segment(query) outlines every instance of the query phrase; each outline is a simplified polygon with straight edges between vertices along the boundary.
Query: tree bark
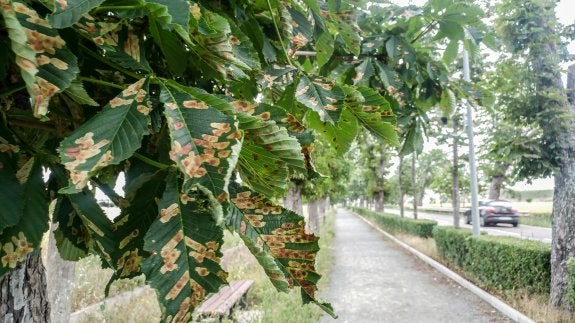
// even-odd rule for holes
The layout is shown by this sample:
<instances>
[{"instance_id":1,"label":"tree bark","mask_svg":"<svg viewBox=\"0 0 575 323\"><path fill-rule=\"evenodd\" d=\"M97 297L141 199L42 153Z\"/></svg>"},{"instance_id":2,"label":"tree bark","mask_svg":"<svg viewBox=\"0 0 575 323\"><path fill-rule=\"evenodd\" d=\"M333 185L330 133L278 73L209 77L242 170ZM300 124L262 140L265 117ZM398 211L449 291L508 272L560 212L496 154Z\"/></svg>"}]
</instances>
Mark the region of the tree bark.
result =
<instances>
[{"instance_id":1,"label":"tree bark","mask_svg":"<svg viewBox=\"0 0 575 323\"><path fill-rule=\"evenodd\" d=\"M404 218L404 192L402 186L402 175L403 161L403 157L401 156L399 157L398 176L398 183L399 195L399 199L400 217Z\"/></svg>"},{"instance_id":2,"label":"tree bark","mask_svg":"<svg viewBox=\"0 0 575 323\"><path fill-rule=\"evenodd\" d=\"M452 118L453 125L452 140L452 152L453 156L452 173L452 196L453 218L453 225L456 229L460 227L460 206L459 183L459 173L458 169L459 167L458 144L458 136L459 126L458 122L457 115L454 114Z\"/></svg>"},{"instance_id":3,"label":"tree bark","mask_svg":"<svg viewBox=\"0 0 575 323\"><path fill-rule=\"evenodd\" d=\"M316 200L312 200L314 201L309 201L307 205L308 213L308 232L316 234L316 235L319 234L319 209L318 204L320 203Z\"/></svg>"},{"instance_id":4,"label":"tree bark","mask_svg":"<svg viewBox=\"0 0 575 323\"><path fill-rule=\"evenodd\" d=\"M295 181L292 181L291 185L287 192L286 196L284 198L284 207L298 214L303 215L303 209L301 191L301 184Z\"/></svg>"},{"instance_id":5,"label":"tree bark","mask_svg":"<svg viewBox=\"0 0 575 323\"><path fill-rule=\"evenodd\" d=\"M414 152L412 156L411 178L412 183L413 195L413 215L414 219L418 219L418 210L417 199L418 193L417 195L416 178L416 153Z\"/></svg>"},{"instance_id":6,"label":"tree bark","mask_svg":"<svg viewBox=\"0 0 575 323\"><path fill-rule=\"evenodd\" d=\"M502 186L506 178L506 174L509 167L508 163L503 165L496 163L495 167L497 172L497 175L492 176L489 191L489 200L499 200L500 198Z\"/></svg>"},{"instance_id":7,"label":"tree bark","mask_svg":"<svg viewBox=\"0 0 575 323\"><path fill-rule=\"evenodd\" d=\"M553 212L551 263L551 280L550 303L556 306L560 306L570 311L574 310L567 296L568 278L567 262L570 258L575 256L575 141L575 130L571 122L569 127L563 134L562 138L564 146L563 150L562 163L559 171L554 175L555 185L553 201ZM567 84L573 86L575 75L575 65L571 65L568 70L568 80ZM567 107L571 116L575 115L574 107L572 104ZM568 88L567 93L573 93L574 88ZM559 74L556 82L561 83Z\"/></svg>"},{"instance_id":8,"label":"tree bark","mask_svg":"<svg viewBox=\"0 0 575 323\"><path fill-rule=\"evenodd\" d=\"M381 149L381 153L379 166L378 173L378 186L379 190L376 195L375 206L375 210L379 212L384 212L385 195L384 192L385 177L386 165L386 154L387 150L385 145L382 143Z\"/></svg>"},{"instance_id":9,"label":"tree bark","mask_svg":"<svg viewBox=\"0 0 575 323\"><path fill-rule=\"evenodd\" d=\"M11 322L32 322L37 323L50 322L50 308L47 295L45 274L44 269L39 251L34 251L26 256L25 260L18 264L12 271L5 274L0 280L0 322L4 323Z\"/></svg>"},{"instance_id":10,"label":"tree bark","mask_svg":"<svg viewBox=\"0 0 575 323\"><path fill-rule=\"evenodd\" d=\"M56 241L53 230L50 230L49 237L47 257L46 276L48 292L48 298L51 306L50 317L52 322L68 322L70 318L71 304L71 298L75 274L75 262L63 260L60 255L56 245Z\"/></svg>"}]
</instances>

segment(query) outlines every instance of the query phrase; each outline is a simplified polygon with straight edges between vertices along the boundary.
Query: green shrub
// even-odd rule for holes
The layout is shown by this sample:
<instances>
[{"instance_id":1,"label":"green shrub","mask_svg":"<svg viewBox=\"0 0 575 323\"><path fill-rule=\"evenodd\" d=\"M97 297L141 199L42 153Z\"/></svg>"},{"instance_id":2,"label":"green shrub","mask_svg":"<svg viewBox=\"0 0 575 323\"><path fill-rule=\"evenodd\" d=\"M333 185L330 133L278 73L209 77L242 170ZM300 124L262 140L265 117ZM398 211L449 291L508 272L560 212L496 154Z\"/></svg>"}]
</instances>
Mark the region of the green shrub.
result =
<instances>
[{"instance_id":1,"label":"green shrub","mask_svg":"<svg viewBox=\"0 0 575 323\"><path fill-rule=\"evenodd\" d=\"M575 257L571 257L567 262L568 276L568 285L567 296L572 306L575 306Z\"/></svg>"},{"instance_id":2,"label":"green shrub","mask_svg":"<svg viewBox=\"0 0 575 323\"><path fill-rule=\"evenodd\" d=\"M353 208L353 211L367 217L372 219L382 226L385 230L391 233L402 233L409 234L425 238L429 238L433 236L433 228L437 226L437 221L423 219L421 220L417 220L406 218L402 218L396 215L383 214L359 208Z\"/></svg>"},{"instance_id":3,"label":"green shrub","mask_svg":"<svg viewBox=\"0 0 575 323\"><path fill-rule=\"evenodd\" d=\"M446 227L435 227L434 232L434 237L440 257L458 266L484 284L501 290L518 289L525 289L534 293L548 293L550 286L550 247L542 242L525 240L509 237L500 237L483 235L477 238L471 236L471 231L464 229L457 229Z\"/></svg>"},{"instance_id":4,"label":"green shrub","mask_svg":"<svg viewBox=\"0 0 575 323\"><path fill-rule=\"evenodd\" d=\"M468 250L467 241L472 235L472 232L468 229L448 227L442 227L436 226L433 231L433 236L436 243L438 254L444 259L451 263L463 268L467 259Z\"/></svg>"}]
</instances>

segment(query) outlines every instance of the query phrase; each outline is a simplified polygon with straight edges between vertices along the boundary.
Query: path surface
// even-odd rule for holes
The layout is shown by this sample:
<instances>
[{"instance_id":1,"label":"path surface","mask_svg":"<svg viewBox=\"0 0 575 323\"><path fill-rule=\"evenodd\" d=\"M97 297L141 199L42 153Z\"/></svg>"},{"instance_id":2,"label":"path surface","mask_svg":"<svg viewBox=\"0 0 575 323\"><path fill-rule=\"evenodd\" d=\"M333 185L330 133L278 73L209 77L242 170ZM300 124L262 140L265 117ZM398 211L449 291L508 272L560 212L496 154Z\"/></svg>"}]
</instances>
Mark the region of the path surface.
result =
<instances>
[{"instance_id":1,"label":"path surface","mask_svg":"<svg viewBox=\"0 0 575 323\"><path fill-rule=\"evenodd\" d=\"M551 243L552 230L549 228L540 227L521 224L517 227L513 227L507 224L498 224L497 226L489 227L481 227L479 231L485 231L492 235L498 235L511 236L526 239L537 240L548 243ZM422 219L431 219L437 221L439 225L446 226L453 226L453 220L451 215L422 212L418 212L418 217ZM461 227L472 229L472 226L465 223L465 217L462 215L460 222ZM385 212L387 213L399 215L399 210L385 208ZM405 210L405 217L413 217L413 212L410 210Z\"/></svg>"},{"instance_id":2,"label":"path surface","mask_svg":"<svg viewBox=\"0 0 575 323\"><path fill-rule=\"evenodd\" d=\"M485 302L453 282L402 249L357 217L340 208L337 213L333 245L334 251L334 266L331 271L329 288L321 296L331 302L340 319L334 320L326 314L322 317L321 322L360 322L364 323L373 322L507 322L507 319Z\"/></svg>"}]
</instances>

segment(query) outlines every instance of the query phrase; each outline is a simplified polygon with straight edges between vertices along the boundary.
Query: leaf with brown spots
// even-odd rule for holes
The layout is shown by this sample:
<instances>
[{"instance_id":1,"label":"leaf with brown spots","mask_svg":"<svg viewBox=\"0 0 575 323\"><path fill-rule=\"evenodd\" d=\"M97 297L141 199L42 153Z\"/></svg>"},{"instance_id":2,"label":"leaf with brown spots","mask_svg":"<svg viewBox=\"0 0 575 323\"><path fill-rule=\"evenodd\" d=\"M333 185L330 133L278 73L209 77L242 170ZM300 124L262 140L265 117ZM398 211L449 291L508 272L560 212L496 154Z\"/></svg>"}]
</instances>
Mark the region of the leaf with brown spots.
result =
<instances>
[{"instance_id":1,"label":"leaf with brown spots","mask_svg":"<svg viewBox=\"0 0 575 323\"><path fill-rule=\"evenodd\" d=\"M165 104L164 114L166 118L171 140L170 158L176 163L186 179L183 187L184 191L189 191L192 185L200 185L208 190L215 197L225 196L232 172L237 162L239 153L241 133L237 128L235 118L224 114L210 104L212 102L204 100L206 96L211 97L197 89L184 87L172 81L167 81L161 85L160 100Z\"/></svg>"},{"instance_id":2,"label":"leaf with brown spots","mask_svg":"<svg viewBox=\"0 0 575 323\"><path fill-rule=\"evenodd\" d=\"M0 0L0 13L4 19L8 35L12 41L11 48L16 57L16 64L20 67L21 75L25 83L32 102L35 117L44 118L48 113L48 106L51 98L56 94L68 88L78 72L77 59L66 47L65 42L51 25L23 2L10 0Z\"/></svg>"},{"instance_id":3,"label":"leaf with brown spots","mask_svg":"<svg viewBox=\"0 0 575 323\"><path fill-rule=\"evenodd\" d=\"M99 170L108 165L117 164L133 155L136 150L140 147L143 136L148 133L149 114L151 110L152 103L148 95L148 78L143 78L128 87L106 105L102 111L78 128L61 143L59 150L61 162L70 173L70 186L61 191L65 193L75 193L81 191L86 185L89 179Z\"/></svg>"},{"instance_id":4,"label":"leaf with brown spots","mask_svg":"<svg viewBox=\"0 0 575 323\"><path fill-rule=\"evenodd\" d=\"M98 20L86 13L74 26L77 32L90 39L100 48L105 51L107 57L123 67L138 71L152 72L149 64L146 59L144 41L144 32L135 28L140 28L135 24L130 24L126 22L111 22Z\"/></svg>"},{"instance_id":5,"label":"leaf with brown spots","mask_svg":"<svg viewBox=\"0 0 575 323\"><path fill-rule=\"evenodd\" d=\"M60 1L55 1L54 12L49 16L49 20L51 24L57 28L66 28L71 26L78 21L79 21L82 16L87 13L92 9L100 5L105 0L58 0Z\"/></svg>"},{"instance_id":6,"label":"leaf with brown spots","mask_svg":"<svg viewBox=\"0 0 575 323\"><path fill-rule=\"evenodd\" d=\"M341 87L332 82L319 77L311 76L301 75L295 93L296 100L305 106L318 113L322 121L326 121L332 124L338 123L342 112L340 107L341 101L344 97L344 93Z\"/></svg>"},{"instance_id":7,"label":"leaf with brown spots","mask_svg":"<svg viewBox=\"0 0 575 323\"><path fill-rule=\"evenodd\" d=\"M240 122L240 127L244 132L244 141L238 165L238 170L242 179L247 185L269 197L277 196L285 193L288 181L287 177L290 173L307 174L305 166L304 157L297 139L289 135L286 128L278 126L274 121L268 120L256 120L252 122Z\"/></svg>"},{"instance_id":8,"label":"leaf with brown spots","mask_svg":"<svg viewBox=\"0 0 575 323\"><path fill-rule=\"evenodd\" d=\"M321 276L316 272L315 265L316 254L319 249L318 238L305 232L305 225L303 217L274 203L261 194L253 191L236 183L231 183L230 188L230 199L229 212L226 218L227 225L241 236L244 241L249 240L248 245L268 274L274 285L280 290L286 289L284 281L287 280L289 287L300 286L304 295L304 303L311 300L331 315L336 317L330 304L322 302L316 299L317 283ZM274 259L273 263L269 262L269 257ZM263 257L262 252L268 256ZM279 271L283 276L278 275Z\"/></svg>"},{"instance_id":9,"label":"leaf with brown spots","mask_svg":"<svg viewBox=\"0 0 575 323\"><path fill-rule=\"evenodd\" d=\"M217 292L222 285L227 284L227 273L220 267L220 260L222 256L221 247L223 240L223 229L216 224L210 205L205 203L205 196L197 191L187 194L180 192L178 175L172 174L168 179L166 189L159 204L159 216L151 226L145 237L144 249L152 254L142 265L148 281L156 289L158 298L164 307L163 319L167 322L185 322L190 320L193 310L207 295Z\"/></svg>"},{"instance_id":10,"label":"leaf with brown spots","mask_svg":"<svg viewBox=\"0 0 575 323\"><path fill-rule=\"evenodd\" d=\"M346 91L353 92L357 95L348 95L347 97L353 99L346 100L345 107L359 120L361 124L373 134L378 137L385 140L390 145L395 146L399 146L399 141L395 127L396 119L394 114L388 101L373 89L365 87L358 87L356 90L351 87L345 87Z\"/></svg>"},{"instance_id":11,"label":"leaf with brown spots","mask_svg":"<svg viewBox=\"0 0 575 323\"><path fill-rule=\"evenodd\" d=\"M17 224L4 229L0 234L0 276L14 268L18 263L24 259L26 255L39 247L44 233L48 228L48 198L44 181L42 175L42 166L41 162L31 158L22 169L26 169L27 174L26 179L21 185L25 203L21 215Z\"/></svg>"}]
</instances>

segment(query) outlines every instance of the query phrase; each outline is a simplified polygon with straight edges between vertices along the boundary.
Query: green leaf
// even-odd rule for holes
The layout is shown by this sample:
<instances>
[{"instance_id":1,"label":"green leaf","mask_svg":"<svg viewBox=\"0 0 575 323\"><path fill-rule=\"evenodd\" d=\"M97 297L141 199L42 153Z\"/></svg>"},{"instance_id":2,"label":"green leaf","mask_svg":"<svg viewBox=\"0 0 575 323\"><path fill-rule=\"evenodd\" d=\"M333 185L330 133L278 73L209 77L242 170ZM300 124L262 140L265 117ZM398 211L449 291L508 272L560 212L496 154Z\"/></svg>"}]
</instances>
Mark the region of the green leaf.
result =
<instances>
[{"instance_id":1,"label":"green leaf","mask_svg":"<svg viewBox=\"0 0 575 323\"><path fill-rule=\"evenodd\" d=\"M161 51L166 59L170 72L177 76L181 76L186 69L187 65L186 63L188 54L183 44L176 35L159 27L157 21L151 20L149 28L155 43L159 46Z\"/></svg>"},{"instance_id":2,"label":"green leaf","mask_svg":"<svg viewBox=\"0 0 575 323\"><path fill-rule=\"evenodd\" d=\"M390 146L398 146L399 142L395 125L383 119L395 119L389 103L386 99L374 90L366 87L360 87L356 89L360 93L364 100L357 105L351 105L349 109L363 125L367 129L373 134L385 140Z\"/></svg>"},{"instance_id":3,"label":"green leaf","mask_svg":"<svg viewBox=\"0 0 575 323\"><path fill-rule=\"evenodd\" d=\"M310 128L314 129L318 134L322 138L336 150L338 156L343 156L344 153L348 151L359 130L357 118L352 113L346 109L344 109L341 115L340 121L335 125L327 122L323 122L317 113L310 111L306 114L306 122Z\"/></svg>"},{"instance_id":4,"label":"green leaf","mask_svg":"<svg viewBox=\"0 0 575 323\"><path fill-rule=\"evenodd\" d=\"M371 79L375 74L375 69L372 62L372 58L367 58L362 62L355 68L356 74L353 80L355 85L369 87Z\"/></svg>"},{"instance_id":5,"label":"green leaf","mask_svg":"<svg viewBox=\"0 0 575 323\"><path fill-rule=\"evenodd\" d=\"M16 177L15 164L11 156L7 153L0 152L0 205L3 205L0 208L0 235L5 228L16 225L20 220L25 206L22 187ZM4 143L0 136L0 148L4 147L8 150L10 146L8 143Z\"/></svg>"},{"instance_id":6,"label":"green leaf","mask_svg":"<svg viewBox=\"0 0 575 323\"><path fill-rule=\"evenodd\" d=\"M59 35L56 29L52 28L48 22L40 17L36 12L20 1L9 1L5 4L9 9L0 10L11 42L11 47L16 57L16 62L20 69L22 77L25 82L32 104L35 118L44 118L48 113L48 106L51 98L56 94L66 89L76 77L78 72L77 59L65 46L65 42ZM26 30L33 30L37 33L27 33ZM38 39L45 39L40 43ZM14 7L18 5L18 11Z\"/></svg>"},{"instance_id":7,"label":"green leaf","mask_svg":"<svg viewBox=\"0 0 575 323\"><path fill-rule=\"evenodd\" d=\"M267 121L272 114L263 107L263 112L259 115L261 119L255 118L249 119L240 116L240 129L244 130L244 141L238 166L238 170L244 182L256 190L270 197L278 196L284 193L287 188L288 170L302 174L307 173L303 155L297 139L289 135L287 129L277 126L274 121ZM237 105L237 102L232 102L232 105Z\"/></svg>"},{"instance_id":8,"label":"green leaf","mask_svg":"<svg viewBox=\"0 0 575 323\"><path fill-rule=\"evenodd\" d=\"M329 32L323 32L316 42L317 64L318 69L325 65L331 58L333 54L334 50L334 40Z\"/></svg>"},{"instance_id":9,"label":"green leaf","mask_svg":"<svg viewBox=\"0 0 575 323\"><path fill-rule=\"evenodd\" d=\"M90 233L74 207L70 199L67 195L63 195L58 199L53 212L53 222L58 224L57 230L55 234L57 238L61 236L61 241L66 240L79 250L85 253L89 252L89 245L91 241ZM65 171L61 169L63 180L65 180ZM69 248L70 251L73 251L73 248ZM63 258L67 260L72 260L70 259Z\"/></svg>"},{"instance_id":10,"label":"green leaf","mask_svg":"<svg viewBox=\"0 0 575 323\"><path fill-rule=\"evenodd\" d=\"M0 235L0 277L7 272L14 268L21 261L25 258L27 254L40 247L43 234L48 230L48 223L49 219L48 210L48 199L45 186L42 175L42 167L41 163L32 158L18 171L19 177L23 182L23 198L25 202L22 215L16 225L4 229Z\"/></svg>"},{"instance_id":11,"label":"green leaf","mask_svg":"<svg viewBox=\"0 0 575 323\"><path fill-rule=\"evenodd\" d=\"M82 16L87 13L94 8L100 5L105 0L62 0L58 1L55 1L54 12L48 16L49 22L56 28L60 29L69 27L79 21Z\"/></svg>"},{"instance_id":12,"label":"green leaf","mask_svg":"<svg viewBox=\"0 0 575 323\"><path fill-rule=\"evenodd\" d=\"M160 24L165 29L171 29L177 25L177 29L187 35L190 27L189 23L190 17L190 5L188 1L184 0L147 0L145 5L148 10L151 17L155 22Z\"/></svg>"},{"instance_id":13,"label":"green leaf","mask_svg":"<svg viewBox=\"0 0 575 323\"><path fill-rule=\"evenodd\" d=\"M67 193L74 193L83 189L92 175L98 170L108 165L114 165L132 156L135 151L140 147L143 136L148 133L149 114L152 104L148 95L148 78L143 78L130 86L108 103L102 111L78 128L68 137L62 141L59 149L61 162L71 174L71 186L60 191Z\"/></svg>"},{"instance_id":14,"label":"green leaf","mask_svg":"<svg viewBox=\"0 0 575 323\"><path fill-rule=\"evenodd\" d=\"M436 38L440 37L440 35L443 35L448 38L452 41L456 41L463 40L465 35L464 36L464 31L463 27L459 24L454 22L448 21L440 21L439 24L439 29L438 36L437 34Z\"/></svg>"},{"instance_id":15,"label":"green leaf","mask_svg":"<svg viewBox=\"0 0 575 323\"><path fill-rule=\"evenodd\" d=\"M272 64L265 69L263 75L260 80L261 87L264 89L277 90L283 91L286 87L294 82L295 76L297 69L292 66L281 66L277 64Z\"/></svg>"},{"instance_id":16,"label":"green leaf","mask_svg":"<svg viewBox=\"0 0 575 323\"><path fill-rule=\"evenodd\" d=\"M66 237L64 235L58 228L54 233L54 236L56 241L56 245L61 258L68 261L77 261L87 256L89 254L84 250L79 248L74 244Z\"/></svg>"},{"instance_id":17,"label":"green leaf","mask_svg":"<svg viewBox=\"0 0 575 323\"><path fill-rule=\"evenodd\" d=\"M398 75L396 71L391 67L379 61L375 61L375 65L377 68L378 75L382 83L385 85L386 89L388 89L391 87L395 89L399 89L403 87L403 84Z\"/></svg>"},{"instance_id":18,"label":"green leaf","mask_svg":"<svg viewBox=\"0 0 575 323\"><path fill-rule=\"evenodd\" d=\"M99 106L99 104L91 98L80 81L73 81L69 87L64 92L75 102L79 104L93 106Z\"/></svg>"},{"instance_id":19,"label":"green leaf","mask_svg":"<svg viewBox=\"0 0 575 323\"><path fill-rule=\"evenodd\" d=\"M446 65L447 64L451 64L457 58L459 47L459 41L455 40L450 40L443 54L442 58Z\"/></svg>"},{"instance_id":20,"label":"green leaf","mask_svg":"<svg viewBox=\"0 0 575 323\"><path fill-rule=\"evenodd\" d=\"M317 290L317 283L321 276L316 272L315 265L316 254L319 249L318 238L311 234L305 233L305 223L303 217L274 203L260 194L234 183L230 185L230 211L227 217L227 224L245 240L250 240L250 250L258 255L264 252L275 260L275 267L268 257L258 259L264 265L273 284L280 290L285 290L285 278L296 286L301 286L304 301L310 300L319 305L329 314L336 317L330 305L317 300L315 294ZM278 276L278 269L282 272L284 277Z\"/></svg>"},{"instance_id":21,"label":"green leaf","mask_svg":"<svg viewBox=\"0 0 575 323\"><path fill-rule=\"evenodd\" d=\"M444 89L441 96L440 105L439 103L440 108L444 115L450 115L455 111L456 107L456 99L455 95L452 90L448 89Z\"/></svg>"},{"instance_id":22,"label":"green leaf","mask_svg":"<svg viewBox=\"0 0 575 323\"><path fill-rule=\"evenodd\" d=\"M352 26L345 22L341 20L337 20L336 23L339 31L339 35L343 40L346 48L356 56L359 56L361 51L361 39L358 33L354 30Z\"/></svg>"},{"instance_id":23,"label":"green leaf","mask_svg":"<svg viewBox=\"0 0 575 323\"><path fill-rule=\"evenodd\" d=\"M385 45L388 56L393 59L395 57L396 53L397 43L396 45L397 40L395 36L391 36L386 42Z\"/></svg>"},{"instance_id":24,"label":"green leaf","mask_svg":"<svg viewBox=\"0 0 575 323\"><path fill-rule=\"evenodd\" d=\"M327 121L333 124L340 120L341 110L338 104L344 97L344 94L341 88L337 85L325 79L319 77L302 75L300 78L295 94L296 100L307 107L317 112L323 121Z\"/></svg>"},{"instance_id":25,"label":"green leaf","mask_svg":"<svg viewBox=\"0 0 575 323\"><path fill-rule=\"evenodd\" d=\"M169 81L162 84L160 98L165 107L164 113L167 119L171 142L170 158L176 162L179 168L186 177L184 190L188 191L192 185L199 184L208 189L214 197L219 199L227 197L227 188L239 154L240 141L241 135L237 128L235 119L231 116L227 116L204 100L210 100L211 96L196 89L183 87L174 82Z\"/></svg>"},{"instance_id":26,"label":"green leaf","mask_svg":"<svg viewBox=\"0 0 575 323\"><path fill-rule=\"evenodd\" d=\"M150 257L143 262L143 269L150 284L157 290L159 300L164 306L163 320L171 322L185 322L190 320L192 312L207 295L217 292L222 285L226 284L227 274L220 266L223 231L214 221L211 209L203 203L203 197L196 192L191 195L185 194L181 195L179 190L177 177L173 176L168 181L167 186L159 205L159 216L154 222L145 236L145 250L151 253Z\"/></svg>"}]
</instances>

